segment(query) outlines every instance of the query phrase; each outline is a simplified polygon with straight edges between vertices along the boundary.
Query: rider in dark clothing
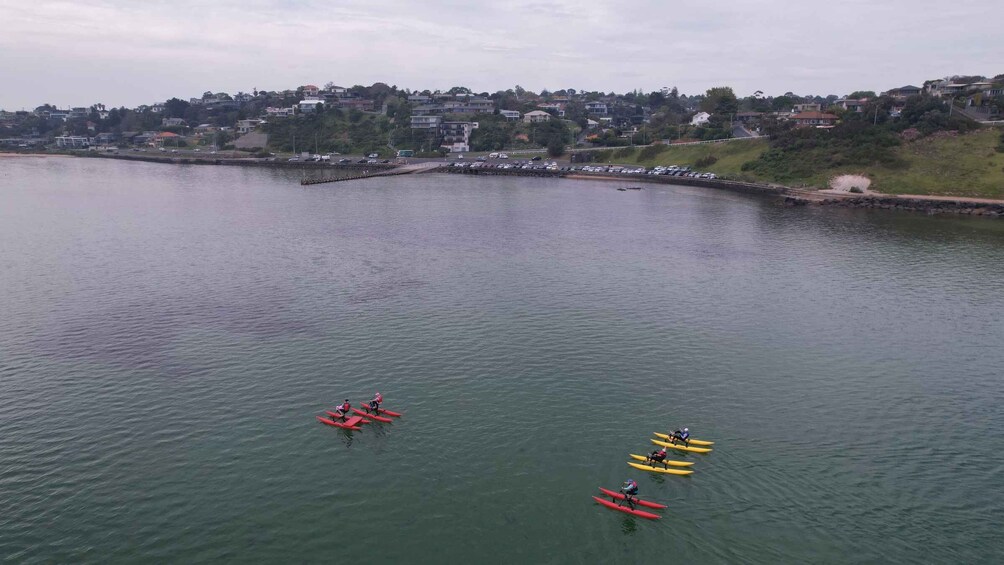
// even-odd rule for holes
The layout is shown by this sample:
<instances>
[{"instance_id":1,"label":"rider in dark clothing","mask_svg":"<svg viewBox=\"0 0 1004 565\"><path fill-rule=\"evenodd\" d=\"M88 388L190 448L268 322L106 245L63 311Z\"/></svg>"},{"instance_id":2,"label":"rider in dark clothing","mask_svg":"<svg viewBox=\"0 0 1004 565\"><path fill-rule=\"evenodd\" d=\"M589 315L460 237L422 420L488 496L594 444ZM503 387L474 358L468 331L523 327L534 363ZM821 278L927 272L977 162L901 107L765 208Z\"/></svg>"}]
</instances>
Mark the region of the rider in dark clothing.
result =
<instances>
[{"instance_id":1,"label":"rider in dark clothing","mask_svg":"<svg viewBox=\"0 0 1004 565\"><path fill-rule=\"evenodd\" d=\"M632 479L628 479L620 489L625 496L624 502L626 502L633 511L635 508L635 498L638 493L638 484Z\"/></svg>"},{"instance_id":2,"label":"rider in dark clothing","mask_svg":"<svg viewBox=\"0 0 1004 565\"><path fill-rule=\"evenodd\" d=\"M676 443L676 441L680 441L684 443L684 445L689 447L689 440L690 434L688 428L684 427L682 431L680 430L676 430L673 435L673 443Z\"/></svg>"},{"instance_id":3,"label":"rider in dark clothing","mask_svg":"<svg viewBox=\"0 0 1004 565\"><path fill-rule=\"evenodd\" d=\"M658 463L663 463L667 456L667 452L665 446L659 450L653 451L648 457L647 463L653 464Z\"/></svg>"}]
</instances>

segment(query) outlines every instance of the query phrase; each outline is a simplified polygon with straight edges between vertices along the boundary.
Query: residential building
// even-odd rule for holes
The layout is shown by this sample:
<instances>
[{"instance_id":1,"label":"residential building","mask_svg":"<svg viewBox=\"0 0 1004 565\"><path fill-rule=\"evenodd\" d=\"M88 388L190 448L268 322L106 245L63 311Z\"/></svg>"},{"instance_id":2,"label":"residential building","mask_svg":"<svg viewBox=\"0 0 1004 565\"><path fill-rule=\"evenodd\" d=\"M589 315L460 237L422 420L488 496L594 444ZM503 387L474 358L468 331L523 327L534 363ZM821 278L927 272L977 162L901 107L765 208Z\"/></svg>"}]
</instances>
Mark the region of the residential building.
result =
<instances>
[{"instance_id":1,"label":"residential building","mask_svg":"<svg viewBox=\"0 0 1004 565\"><path fill-rule=\"evenodd\" d=\"M920 95L923 90L919 87L909 85L891 89L883 93L883 95L892 97L896 99L903 100L916 95Z\"/></svg>"},{"instance_id":2,"label":"residential building","mask_svg":"<svg viewBox=\"0 0 1004 565\"><path fill-rule=\"evenodd\" d=\"M696 126L700 126L709 122L710 114L702 111L703 112L697 112L693 117L691 121L691 125Z\"/></svg>"},{"instance_id":3,"label":"residential building","mask_svg":"<svg viewBox=\"0 0 1004 565\"><path fill-rule=\"evenodd\" d=\"M585 102L585 108L588 114L595 115L608 115L608 107L606 103L598 101Z\"/></svg>"},{"instance_id":4,"label":"residential building","mask_svg":"<svg viewBox=\"0 0 1004 565\"><path fill-rule=\"evenodd\" d=\"M514 110L500 110L500 114L508 121L519 121L521 118L521 112Z\"/></svg>"},{"instance_id":5,"label":"residential building","mask_svg":"<svg viewBox=\"0 0 1004 565\"><path fill-rule=\"evenodd\" d=\"M60 136L55 138L57 147L64 148L85 148L90 146L90 138L83 136Z\"/></svg>"},{"instance_id":6,"label":"residential building","mask_svg":"<svg viewBox=\"0 0 1004 565\"><path fill-rule=\"evenodd\" d=\"M187 124L184 119L180 118L162 118L162 127L187 127Z\"/></svg>"},{"instance_id":7,"label":"residential building","mask_svg":"<svg viewBox=\"0 0 1004 565\"><path fill-rule=\"evenodd\" d=\"M495 103L491 99L480 97L469 97L466 102L468 113L493 113L495 109Z\"/></svg>"},{"instance_id":8,"label":"residential building","mask_svg":"<svg viewBox=\"0 0 1004 565\"><path fill-rule=\"evenodd\" d=\"M348 109L354 109L365 112L370 112L374 110L374 102L370 100L358 98L341 98L336 101L336 105L341 108Z\"/></svg>"},{"instance_id":9,"label":"residential building","mask_svg":"<svg viewBox=\"0 0 1004 565\"><path fill-rule=\"evenodd\" d=\"M422 116L437 115L445 113L445 109L442 105L434 104L418 105L412 109L412 116Z\"/></svg>"},{"instance_id":10,"label":"residential building","mask_svg":"<svg viewBox=\"0 0 1004 565\"><path fill-rule=\"evenodd\" d=\"M793 113L810 112L818 112L822 110L820 103L801 103L799 104L793 104Z\"/></svg>"},{"instance_id":11,"label":"residential building","mask_svg":"<svg viewBox=\"0 0 1004 565\"><path fill-rule=\"evenodd\" d=\"M545 122L551 119L551 114L547 112L539 110L536 110L525 113L523 116L523 121L526 123L534 123Z\"/></svg>"},{"instance_id":12,"label":"residential building","mask_svg":"<svg viewBox=\"0 0 1004 565\"><path fill-rule=\"evenodd\" d=\"M443 143L447 144L468 143L471 138L471 132L478 128L478 121L445 121L440 124L440 132L443 136Z\"/></svg>"},{"instance_id":13,"label":"residential building","mask_svg":"<svg viewBox=\"0 0 1004 565\"><path fill-rule=\"evenodd\" d=\"M737 112L734 117L735 121L743 124L747 124L759 121L762 115L762 112Z\"/></svg>"},{"instance_id":14,"label":"residential building","mask_svg":"<svg viewBox=\"0 0 1004 565\"><path fill-rule=\"evenodd\" d=\"M303 99L298 105L298 108L301 114L312 114L317 112L318 108L323 105L324 101L315 98Z\"/></svg>"},{"instance_id":15,"label":"residential building","mask_svg":"<svg viewBox=\"0 0 1004 565\"><path fill-rule=\"evenodd\" d=\"M970 88L970 84L966 83L956 82L951 79L943 79L941 80L929 81L925 83L925 88L933 97L952 97L961 93Z\"/></svg>"},{"instance_id":16,"label":"residential building","mask_svg":"<svg viewBox=\"0 0 1004 565\"><path fill-rule=\"evenodd\" d=\"M280 108L268 107L266 110L266 114L271 117L278 117L276 118L289 117L295 115L295 107L284 108Z\"/></svg>"},{"instance_id":17,"label":"residential building","mask_svg":"<svg viewBox=\"0 0 1004 565\"><path fill-rule=\"evenodd\" d=\"M565 113L564 104L555 103L546 103L537 105L542 110L551 110L559 117L564 117Z\"/></svg>"},{"instance_id":18,"label":"residential building","mask_svg":"<svg viewBox=\"0 0 1004 565\"><path fill-rule=\"evenodd\" d=\"M132 135L132 140L134 144L138 145L142 145L151 144L152 142L160 132L152 131L146 131L141 133ZM125 136L128 134L122 134Z\"/></svg>"},{"instance_id":19,"label":"residential building","mask_svg":"<svg viewBox=\"0 0 1004 565\"><path fill-rule=\"evenodd\" d=\"M469 142L472 131L479 128L478 122L452 122L442 122L440 125L440 133L443 139L443 147L449 146L450 152L458 152L469 151Z\"/></svg>"},{"instance_id":20,"label":"residential building","mask_svg":"<svg viewBox=\"0 0 1004 565\"><path fill-rule=\"evenodd\" d=\"M317 96L319 92L319 88L314 85L306 85L302 87L304 95L311 97Z\"/></svg>"},{"instance_id":21,"label":"residential building","mask_svg":"<svg viewBox=\"0 0 1004 565\"><path fill-rule=\"evenodd\" d=\"M115 143L119 137L117 133L111 132L106 132L97 134L94 140L96 144L101 145L109 145Z\"/></svg>"},{"instance_id":22,"label":"residential building","mask_svg":"<svg viewBox=\"0 0 1004 565\"><path fill-rule=\"evenodd\" d=\"M821 112L802 112L794 115L791 118L797 126L808 127L822 127L833 126L839 118L835 115Z\"/></svg>"},{"instance_id":23,"label":"residential building","mask_svg":"<svg viewBox=\"0 0 1004 565\"><path fill-rule=\"evenodd\" d=\"M445 113L466 114L493 113L495 108L493 100L479 97L465 97L460 99L442 101L441 104Z\"/></svg>"},{"instance_id":24,"label":"residential building","mask_svg":"<svg viewBox=\"0 0 1004 565\"><path fill-rule=\"evenodd\" d=\"M437 132L442 122L442 116L436 115L411 115L411 129L418 130Z\"/></svg>"},{"instance_id":25,"label":"residential building","mask_svg":"<svg viewBox=\"0 0 1004 565\"><path fill-rule=\"evenodd\" d=\"M243 120L238 120L236 124L236 130L238 134L243 135L251 132L257 129L257 128L263 121L259 119L245 119Z\"/></svg>"},{"instance_id":26,"label":"residential building","mask_svg":"<svg viewBox=\"0 0 1004 565\"><path fill-rule=\"evenodd\" d=\"M182 138L181 136L172 132L160 132L153 138L153 142L160 146L171 145L177 145Z\"/></svg>"},{"instance_id":27,"label":"residential building","mask_svg":"<svg viewBox=\"0 0 1004 565\"><path fill-rule=\"evenodd\" d=\"M858 112L859 113L863 111L864 107L870 100L867 98L856 99L844 98L835 102L835 105L840 107L848 111Z\"/></svg>"}]
</instances>

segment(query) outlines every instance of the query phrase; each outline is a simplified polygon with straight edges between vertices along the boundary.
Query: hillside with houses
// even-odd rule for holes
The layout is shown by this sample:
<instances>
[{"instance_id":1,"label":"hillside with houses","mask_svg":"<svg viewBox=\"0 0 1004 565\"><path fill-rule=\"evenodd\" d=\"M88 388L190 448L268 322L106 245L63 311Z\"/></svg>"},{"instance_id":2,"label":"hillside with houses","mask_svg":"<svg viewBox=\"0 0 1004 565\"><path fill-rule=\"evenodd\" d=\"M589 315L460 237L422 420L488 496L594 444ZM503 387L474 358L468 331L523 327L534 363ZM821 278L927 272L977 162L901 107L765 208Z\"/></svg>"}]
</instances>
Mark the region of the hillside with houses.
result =
<instances>
[{"instance_id":1,"label":"hillside with houses","mask_svg":"<svg viewBox=\"0 0 1004 565\"><path fill-rule=\"evenodd\" d=\"M659 145L760 137L770 140L766 149L742 164L741 174L752 179L791 182L822 178L826 171L874 165L897 167L897 146L931 136L961 134L1004 120L1004 74L992 77L956 76L892 88L883 92L856 91L843 95L765 95L759 91L740 98L727 86L688 96L674 88L618 94L570 89L535 92L520 87L488 93L457 86L446 91L400 89L380 82L369 86L305 85L284 91L210 92L185 100L178 98L132 108L110 108L101 103L65 109L44 103L32 110L0 110L0 148L8 150L106 148L163 151L181 149L242 152L250 156L266 157L274 153L407 155L431 157L472 152L545 150L553 157L580 150ZM590 161L596 155L585 152L575 157Z\"/></svg>"}]
</instances>

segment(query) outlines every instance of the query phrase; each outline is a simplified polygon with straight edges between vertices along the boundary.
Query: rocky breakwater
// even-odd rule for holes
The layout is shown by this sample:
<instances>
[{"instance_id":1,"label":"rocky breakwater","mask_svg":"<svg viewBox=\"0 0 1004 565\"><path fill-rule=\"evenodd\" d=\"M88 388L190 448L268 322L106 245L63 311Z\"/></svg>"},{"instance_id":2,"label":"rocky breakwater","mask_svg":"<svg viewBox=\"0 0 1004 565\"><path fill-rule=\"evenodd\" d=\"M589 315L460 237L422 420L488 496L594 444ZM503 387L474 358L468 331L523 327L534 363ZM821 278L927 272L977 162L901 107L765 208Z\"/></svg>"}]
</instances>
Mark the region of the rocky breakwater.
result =
<instances>
[{"instance_id":1,"label":"rocky breakwater","mask_svg":"<svg viewBox=\"0 0 1004 565\"><path fill-rule=\"evenodd\" d=\"M813 201L821 205L855 208L910 211L931 214L956 214L999 218L1004 216L1004 201L969 198L903 196L886 196L875 195L857 197L825 198Z\"/></svg>"}]
</instances>

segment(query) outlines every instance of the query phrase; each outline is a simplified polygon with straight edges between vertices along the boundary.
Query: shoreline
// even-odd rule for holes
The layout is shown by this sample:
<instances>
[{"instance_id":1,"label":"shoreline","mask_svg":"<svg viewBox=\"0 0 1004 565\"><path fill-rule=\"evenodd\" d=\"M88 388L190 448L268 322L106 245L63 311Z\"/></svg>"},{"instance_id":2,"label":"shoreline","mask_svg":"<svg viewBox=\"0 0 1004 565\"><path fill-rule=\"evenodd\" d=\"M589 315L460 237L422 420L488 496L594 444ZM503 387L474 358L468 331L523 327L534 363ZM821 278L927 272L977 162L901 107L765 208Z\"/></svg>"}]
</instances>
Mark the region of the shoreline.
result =
<instances>
[{"instance_id":1,"label":"shoreline","mask_svg":"<svg viewBox=\"0 0 1004 565\"><path fill-rule=\"evenodd\" d=\"M511 176L561 178L577 180L692 186L779 197L783 206L797 207L810 205L834 207L921 212L930 215L950 214L1004 219L1004 200L936 195L893 195L870 192L863 194L822 191L790 187L771 183L755 183L722 179L710 179L640 175L619 176L602 173L508 169L453 169L444 165L423 171L480 176ZM356 170L360 168L375 168L385 171L397 168L397 164L366 164L350 163L267 161L255 158L209 157L176 157L145 155L88 153L72 153L50 154L0 152L0 158L21 157L71 157L112 159L178 165L242 166L313 170Z\"/></svg>"}]
</instances>

